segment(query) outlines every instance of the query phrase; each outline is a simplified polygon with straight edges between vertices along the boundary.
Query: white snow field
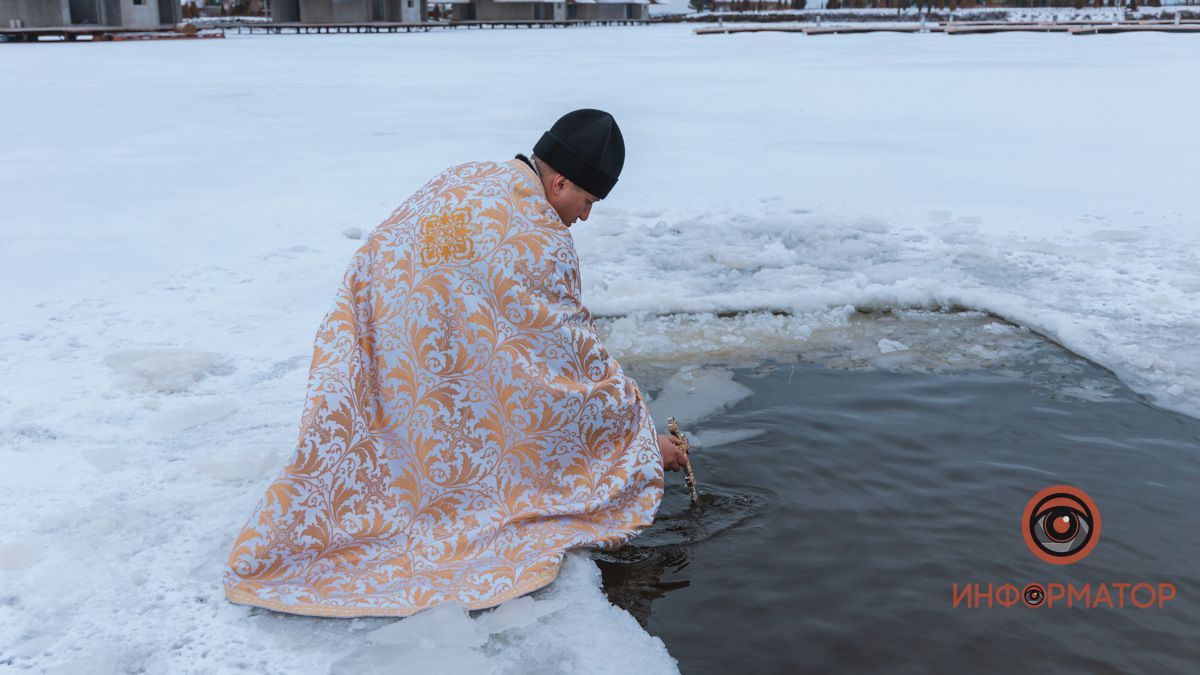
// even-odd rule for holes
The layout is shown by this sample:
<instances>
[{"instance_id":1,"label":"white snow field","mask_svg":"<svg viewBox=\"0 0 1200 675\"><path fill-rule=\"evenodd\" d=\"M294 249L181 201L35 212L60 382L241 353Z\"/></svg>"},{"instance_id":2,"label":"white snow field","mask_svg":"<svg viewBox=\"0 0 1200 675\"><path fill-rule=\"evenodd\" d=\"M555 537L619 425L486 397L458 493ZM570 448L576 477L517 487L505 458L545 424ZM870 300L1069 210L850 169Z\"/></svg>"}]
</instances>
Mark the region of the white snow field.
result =
<instances>
[{"instance_id":1,"label":"white snow field","mask_svg":"<svg viewBox=\"0 0 1200 675\"><path fill-rule=\"evenodd\" d=\"M557 116L576 107L604 107L619 119L628 147L626 169L611 197L575 228L589 307L609 321L613 353L629 359L798 347L816 330L845 325L852 309L968 308L988 312L1045 335L1105 367L1160 406L1200 415L1200 40L1188 35L1139 34L1078 37L1059 34L802 36L783 34L694 36L689 25L652 27L432 32L400 35L230 37L225 40L92 44L0 45L0 303L0 670L71 673L164 672L672 672L676 665L662 644L603 598L595 565L576 554L548 591L473 619L452 606L405 621L312 619L252 610L225 602L219 578L233 538L294 447L312 339L360 237L439 169L466 160L505 159L528 149ZM918 346L879 339L879 352Z\"/></svg>"}]
</instances>

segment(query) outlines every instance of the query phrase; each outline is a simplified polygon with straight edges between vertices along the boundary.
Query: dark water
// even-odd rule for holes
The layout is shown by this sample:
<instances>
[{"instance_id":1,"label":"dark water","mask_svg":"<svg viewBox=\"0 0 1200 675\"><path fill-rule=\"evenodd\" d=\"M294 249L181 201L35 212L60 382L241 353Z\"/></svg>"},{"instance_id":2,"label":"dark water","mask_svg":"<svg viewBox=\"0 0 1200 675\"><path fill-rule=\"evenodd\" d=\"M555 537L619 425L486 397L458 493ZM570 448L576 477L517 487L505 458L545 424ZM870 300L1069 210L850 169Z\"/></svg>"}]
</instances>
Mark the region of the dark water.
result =
<instances>
[{"instance_id":1,"label":"dark water","mask_svg":"<svg viewBox=\"0 0 1200 675\"><path fill-rule=\"evenodd\" d=\"M901 672L1198 672L1200 657L1200 421L1152 407L1121 385L1108 372L1047 344L1002 367L950 373L835 369L813 364L768 364L734 370L734 380L751 388L754 395L688 429L702 435L732 430L757 436L693 453L704 505L690 510L681 478L674 474L659 519L651 529L620 552L598 556L608 596L664 641L684 673ZM1099 543L1087 558L1071 566L1042 563L1024 544L1019 525L1025 505L1037 491L1056 484L1077 485L1094 499L1103 522ZM1162 608L1105 607L952 607L952 584L1061 584L1174 583L1178 594ZM1082 383L1100 396L1072 396Z\"/></svg>"}]
</instances>

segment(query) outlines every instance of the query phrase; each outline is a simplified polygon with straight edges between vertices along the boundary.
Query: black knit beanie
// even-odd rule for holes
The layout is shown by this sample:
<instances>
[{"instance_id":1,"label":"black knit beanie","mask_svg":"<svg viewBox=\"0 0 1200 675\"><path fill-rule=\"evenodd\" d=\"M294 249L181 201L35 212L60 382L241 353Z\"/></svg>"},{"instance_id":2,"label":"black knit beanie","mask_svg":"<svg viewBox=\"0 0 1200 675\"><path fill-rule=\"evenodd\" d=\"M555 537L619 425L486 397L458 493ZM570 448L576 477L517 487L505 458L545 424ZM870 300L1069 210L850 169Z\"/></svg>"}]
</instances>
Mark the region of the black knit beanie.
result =
<instances>
[{"instance_id":1,"label":"black knit beanie","mask_svg":"<svg viewBox=\"0 0 1200 675\"><path fill-rule=\"evenodd\" d=\"M616 121L609 113L593 109L579 109L562 116L540 139L534 147L534 154L581 188L602 199L606 197L616 183L624 162L624 144L622 135Z\"/></svg>"}]
</instances>

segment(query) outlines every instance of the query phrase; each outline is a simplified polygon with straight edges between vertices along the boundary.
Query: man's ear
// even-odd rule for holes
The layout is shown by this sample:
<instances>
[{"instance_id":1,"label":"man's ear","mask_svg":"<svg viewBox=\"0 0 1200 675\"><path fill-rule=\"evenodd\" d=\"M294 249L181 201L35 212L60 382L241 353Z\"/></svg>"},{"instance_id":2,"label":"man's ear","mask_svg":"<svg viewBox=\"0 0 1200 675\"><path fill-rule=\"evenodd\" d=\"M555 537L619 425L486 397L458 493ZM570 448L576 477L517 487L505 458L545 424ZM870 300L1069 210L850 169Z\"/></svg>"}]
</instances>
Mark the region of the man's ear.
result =
<instances>
[{"instance_id":1,"label":"man's ear","mask_svg":"<svg viewBox=\"0 0 1200 675\"><path fill-rule=\"evenodd\" d=\"M560 173L554 175L551 181L552 188L555 193L560 193L565 190L565 187L567 180L564 175Z\"/></svg>"}]
</instances>

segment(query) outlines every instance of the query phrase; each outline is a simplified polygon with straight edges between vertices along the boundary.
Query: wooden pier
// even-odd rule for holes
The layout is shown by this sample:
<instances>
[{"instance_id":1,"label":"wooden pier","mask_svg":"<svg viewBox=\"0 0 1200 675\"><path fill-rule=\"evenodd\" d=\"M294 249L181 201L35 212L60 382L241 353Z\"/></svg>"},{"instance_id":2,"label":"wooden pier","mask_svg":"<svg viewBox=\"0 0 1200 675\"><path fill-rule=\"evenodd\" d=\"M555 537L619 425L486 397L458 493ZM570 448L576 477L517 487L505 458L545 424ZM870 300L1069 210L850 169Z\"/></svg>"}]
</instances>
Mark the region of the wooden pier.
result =
<instances>
[{"instance_id":1,"label":"wooden pier","mask_svg":"<svg viewBox=\"0 0 1200 675\"><path fill-rule=\"evenodd\" d=\"M436 29L450 29L559 28L598 25L646 25L651 21L643 19L577 19L573 20L513 20L412 23L388 22L338 23L264 22L239 22L219 23L196 30L177 31L175 27L141 28L128 28L105 26L73 26L22 28L0 28L0 41L21 42L37 42L45 39L57 41L115 41L145 39L184 39L222 37L228 32L256 34L363 34L424 32Z\"/></svg>"},{"instance_id":2,"label":"wooden pier","mask_svg":"<svg viewBox=\"0 0 1200 675\"><path fill-rule=\"evenodd\" d=\"M943 31L949 35L986 34L1004 32L1058 32L1065 33L1070 32L1071 26L1064 23L1039 23L1035 24L1004 25L1000 24L967 25L946 24Z\"/></svg>"},{"instance_id":3,"label":"wooden pier","mask_svg":"<svg viewBox=\"0 0 1200 675\"><path fill-rule=\"evenodd\" d=\"M942 32L942 28L934 23L925 26L909 24L902 24L895 26L874 26L870 27L856 26L831 26L809 27L804 29L805 35L827 35L881 32L908 33Z\"/></svg>"},{"instance_id":4,"label":"wooden pier","mask_svg":"<svg viewBox=\"0 0 1200 675\"><path fill-rule=\"evenodd\" d=\"M800 33L808 35L823 35L883 32L906 33L929 32L942 32L942 28L936 24L930 24L924 27L913 24L898 24L893 26L855 26L851 25L829 26L782 26L774 27L761 25L749 27L720 27L695 29L694 33L699 35L767 32Z\"/></svg>"},{"instance_id":5,"label":"wooden pier","mask_svg":"<svg viewBox=\"0 0 1200 675\"><path fill-rule=\"evenodd\" d=\"M813 36L824 35L890 32L894 33L943 33L949 35L987 34L1009 32L1066 33L1074 35L1088 35L1139 32L1200 33L1200 21L1194 20L1145 20L1121 22L1099 22L1077 21L1031 23L1008 23L977 21L945 22L924 24L904 23L863 26L854 25L810 26L760 24L752 26L719 26L694 29L694 34L701 35L772 32L797 33Z\"/></svg>"},{"instance_id":6,"label":"wooden pier","mask_svg":"<svg viewBox=\"0 0 1200 675\"><path fill-rule=\"evenodd\" d=\"M85 41L122 41L178 39L200 39L223 38L224 34L219 30L177 30L173 27L137 28L126 28L103 26L61 26L50 27L0 28L0 41L21 42L38 42L45 38L66 42Z\"/></svg>"},{"instance_id":7,"label":"wooden pier","mask_svg":"<svg viewBox=\"0 0 1200 675\"><path fill-rule=\"evenodd\" d=\"M1190 23L1182 24L1158 24L1136 25L1095 25L1076 27L1071 28L1070 32L1074 35L1088 35L1135 32L1196 33L1200 33L1200 23L1194 24Z\"/></svg>"},{"instance_id":8,"label":"wooden pier","mask_svg":"<svg viewBox=\"0 0 1200 675\"><path fill-rule=\"evenodd\" d=\"M804 28L796 26L782 26L774 27L763 25L750 27L730 27L696 28L693 32L698 35L723 34L768 32L799 33L804 33Z\"/></svg>"},{"instance_id":9,"label":"wooden pier","mask_svg":"<svg viewBox=\"0 0 1200 675\"><path fill-rule=\"evenodd\" d=\"M530 20L463 21L416 23L384 22L337 23L305 23L299 22L263 23L241 23L222 26L225 30L239 33L288 34L325 34L423 32L435 29L480 28L547 28L595 25L648 25L648 20L634 19L548 20Z\"/></svg>"}]
</instances>

